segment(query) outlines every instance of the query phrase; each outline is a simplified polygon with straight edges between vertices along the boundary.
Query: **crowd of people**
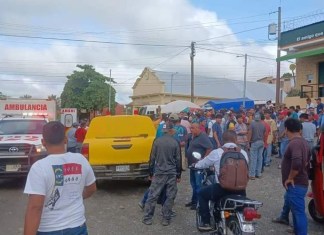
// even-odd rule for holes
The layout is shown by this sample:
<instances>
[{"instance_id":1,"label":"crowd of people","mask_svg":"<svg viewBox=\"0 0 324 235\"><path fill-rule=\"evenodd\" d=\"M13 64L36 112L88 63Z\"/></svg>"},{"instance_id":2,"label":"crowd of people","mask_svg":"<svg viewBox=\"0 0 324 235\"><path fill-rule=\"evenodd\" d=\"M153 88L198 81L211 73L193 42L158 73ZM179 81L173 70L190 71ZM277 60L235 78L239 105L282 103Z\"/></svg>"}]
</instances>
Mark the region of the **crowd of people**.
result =
<instances>
[{"instance_id":1,"label":"crowd of people","mask_svg":"<svg viewBox=\"0 0 324 235\"><path fill-rule=\"evenodd\" d=\"M324 107L319 97L314 105L310 99L306 99L306 109L302 110L299 105L288 107L282 106L276 107L269 102L264 106L254 108L246 110L242 107L237 112L232 109L226 110L215 110L211 108L190 113L181 112L177 114L173 113L169 115L163 113L155 122L157 129L156 139L151 156L151 177L171 174L174 178L172 187L165 179L162 183L158 181L160 188L152 185L146 194L150 203L148 207L143 201L139 204L144 210L143 224L151 224L156 202L163 193L166 201L169 195L174 201L176 189L171 195L169 190L176 188L176 182L180 181L181 171L187 170L189 165L201 168L206 165L215 165L216 183L219 172L219 163L224 147L229 146L241 149L248 163L250 180L261 179L265 168L273 164L273 157L282 159L277 167L282 170L282 183L286 190L283 211L279 217L271 221L275 223L289 224L289 212L292 211L293 221L293 227L286 230L296 234L307 234L307 220L305 212L305 197L308 185L307 169L310 161L310 151L316 143L320 128L324 123ZM205 201L224 195L221 188L217 183L209 190L202 188L202 175L196 170L189 169L190 181L192 192L191 200L185 206L196 211L198 200L200 205L199 211L202 216L202 223L199 230L211 230ZM171 145L165 145L166 141L157 141L166 134L178 142L180 150L176 147L171 151ZM176 216L170 207L169 213L164 214L167 210L163 210L163 226L170 223L171 215ZM193 157L193 152L199 152L203 159L199 161ZM155 172L155 168L163 167L163 171ZM241 194L245 195L245 189ZM170 132L170 123L172 127Z\"/></svg>"},{"instance_id":2,"label":"crowd of people","mask_svg":"<svg viewBox=\"0 0 324 235\"><path fill-rule=\"evenodd\" d=\"M308 187L308 172L311 149L314 145L319 132L319 128L324 124L324 107L320 99L316 99L317 105L313 104L308 98L304 112L298 107L275 107L269 102L263 107L246 110L242 107L239 111L229 110L216 110L210 109L189 113L182 112L169 114L162 114L155 122L157 130L150 157L149 172L150 185L139 205L144 211L142 222L146 225L151 225L154 214L156 203L162 204L162 225L168 226L176 214L172 209L177 193L177 185L181 180L181 174L189 168L190 182L192 190L191 200L184 205L192 210L196 210L199 202L199 213L202 219L199 229L207 231L211 229L208 207L208 200L218 201L221 197L233 193L224 187L218 177L221 170L221 159L229 149L235 149L247 163L246 177L250 180L261 179L265 168L271 165L273 157L281 158L281 164L282 184L286 191L283 199L283 208L279 217L273 219L272 222L289 225L289 213L293 214L293 227L289 231L298 235L307 235L307 219L305 211L305 197ZM85 221L83 200L91 196L96 190L95 178L94 173L90 165L83 156L72 152L78 152L86 134L86 122L82 120L80 124L74 123L72 128L66 133L63 125L58 122L50 122L44 126L42 142L50 156L36 162L29 171L24 193L29 194L24 231L24 235L45 234L88 234ZM193 169L201 169L214 166L215 176L215 184L206 187L202 187L202 176L199 171ZM235 193L245 196L247 191L243 188ZM195 158L194 153L199 153L201 160Z\"/></svg>"}]
</instances>

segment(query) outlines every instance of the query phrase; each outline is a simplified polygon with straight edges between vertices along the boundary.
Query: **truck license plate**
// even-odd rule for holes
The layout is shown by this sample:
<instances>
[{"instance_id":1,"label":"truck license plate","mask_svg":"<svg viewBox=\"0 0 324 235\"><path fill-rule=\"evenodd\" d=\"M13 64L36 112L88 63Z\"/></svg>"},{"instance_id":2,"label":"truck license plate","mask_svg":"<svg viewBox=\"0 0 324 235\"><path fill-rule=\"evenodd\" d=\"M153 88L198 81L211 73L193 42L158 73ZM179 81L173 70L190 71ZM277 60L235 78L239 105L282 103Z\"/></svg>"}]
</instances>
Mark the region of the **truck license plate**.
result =
<instances>
[{"instance_id":1,"label":"truck license plate","mask_svg":"<svg viewBox=\"0 0 324 235\"><path fill-rule=\"evenodd\" d=\"M13 165L6 165L6 170L7 172L11 172L20 171L18 170L22 167L21 166L20 164L17 164Z\"/></svg>"},{"instance_id":2,"label":"truck license plate","mask_svg":"<svg viewBox=\"0 0 324 235\"><path fill-rule=\"evenodd\" d=\"M116 166L116 172L126 172L130 171L130 166L128 165L119 165L121 166Z\"/></svg>"}]
</instances>

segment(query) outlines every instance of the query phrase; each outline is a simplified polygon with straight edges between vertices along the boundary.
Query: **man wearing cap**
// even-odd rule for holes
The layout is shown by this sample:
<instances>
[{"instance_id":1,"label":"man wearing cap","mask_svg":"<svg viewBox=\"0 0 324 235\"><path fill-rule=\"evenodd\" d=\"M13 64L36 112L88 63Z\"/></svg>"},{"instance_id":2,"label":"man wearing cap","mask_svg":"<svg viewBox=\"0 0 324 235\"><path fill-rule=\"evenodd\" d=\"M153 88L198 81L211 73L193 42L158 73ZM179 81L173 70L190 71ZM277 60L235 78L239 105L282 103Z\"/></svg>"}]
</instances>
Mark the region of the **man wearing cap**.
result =
<instances>
[{"instance_id":1,"label":"man wearing cap","mask_svg":"<svg viewBox=\"0 0 324 235\"><path fill-rule=\"evenodd\" d=\"M29 171L25 188L24 193L29 195L25 218L24 235L30 235L63 234L84 235L88 234L87 230L85 214L84 199L89 198L96 190L96 186L94 173L87 159L80 154L67 152L65 150L66 139L65 132L65 127L60 122L54 121L46 124L43 128L43 136L42 143L47 150L48 156L34 163Z\"/></svg>"},{"instance_id":2,"label":"man wearing cap","mask_svg":"<svg viewBox=\"0 0 324 235\"><path fill-rule=\"evenodd\" d=\"M213 147L213 146L206 133L204 132L200 129L200 125L197 123L193 123L191 126L191 136L187 139L186 157L188 161L189 166L197 162L197 159L196 159L192 156L193 152L199 152L202 157L206 156L212 151ZM197 209L196 208L197 203L198 199L198 192L201 187L202 183L202 176L198 171L191 169L190 170L190 182L192 189L192 197L190 202L186 203L185 207L189 207L193 210Z\"/></svg>"},{"instance_id":3,"label":"man wearing cap","mask_svg":"<svg viewBox=\"0 0 324 235\"><path fill-rule=\"evenodd\" d=\"M157 201L163 189L166 187L166 199L163 204L162 213L163 218L162 221L162 225L167 226L170 224L172 209L177 192L177 182L180 182L181 174L181 156L179 143L172 137L175 133L174 127L171 122L166 122L163 126L162 130L165 134L154 141L151 152L149 168L150 174L150 179L152 180L147 201L146 201L144 209L144 215L142 221L145 225L151 225Z\"/></svg>"},{"instance_id":4,"label":"man wearing cap","mask_svg":"<svg viewBox=\"0 0 324 235\"><path fill-rule=\"evenodd\" d=\"M77 153L76 152L77 142L76 136L75 138L75 133L78 127L79 127L79 123L75 122L71 125L73 126L68 130L66 134L67 138L67 152Z\"/></svg>"},{"instance_id":5,"label":"man wearing cap","mask_svg":"<svg viewBox=\"0 0 324 235\"><path fill-rule=\"evenodd\" d=\"M182 161L182 169L184 172L187 165L184 157L182 157L184 154L183 150L186 143L188 133L186 127L182 126L180 122L180 118L176 113L172 113L169 117L169 120L174 126L175 133L173 137L177 140L180 145L180 150Z\"/></svg>"}]
</instances>

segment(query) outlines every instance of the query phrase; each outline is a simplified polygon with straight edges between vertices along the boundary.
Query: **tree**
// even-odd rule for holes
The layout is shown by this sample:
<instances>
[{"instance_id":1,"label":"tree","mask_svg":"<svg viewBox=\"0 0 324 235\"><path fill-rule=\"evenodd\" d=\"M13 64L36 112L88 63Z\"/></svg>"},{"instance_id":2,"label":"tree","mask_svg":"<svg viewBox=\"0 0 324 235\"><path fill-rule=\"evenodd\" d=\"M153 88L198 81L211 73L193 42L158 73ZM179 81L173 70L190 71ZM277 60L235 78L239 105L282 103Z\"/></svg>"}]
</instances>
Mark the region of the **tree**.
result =
<instances>
[{"instance_id":1,"label":"tree","mask_svg":"<svg viewBox=\"0 0 324 235\"><path fill-rule=\"evenodd\" d=\"M30 95L26 94L22 96L19 97L22 99L30 99L33 97Z\"/></svg>"},{"instance_id":2,"label":"tree","mask_svg":"<svg viewBox=\"0 0 324 235\"><path fill-rule=\"evenodd\" d=\"M77 67L83 71L74 71L71 75L67 76L68 80L65 85L63 91L61 95L61 106L64 108L69 108L86 109L89 111L97 111L101 110L105 107L109 107L109 97L110 95L111 110L114 110L115 106L115 99L116 91L112 86L109 90L110 85L108 83L111 79L97 72L91 65L77 65ZM115 83L112 78L111 82Z\"/></svg>"},{"instance_id":3,"label":"tree","mask_svg":"<svg viewBox=\"0 0 324 235\"><path fill-rule=\"evenodd\" d=\"M301 91L297 89L292 89L291 91L287 93L287 97L296 97L301 95Z\"/></svg>"},{"instance_id":4,"label":"tree","mask_svg":"<svg viewBox=\"0 0 324 235\"><path fill-rule=\"evenodd\" d=\"M0 93L0 99L4 99L8 97L7 96L1 92Z\"/></svg>"}]
</instances>

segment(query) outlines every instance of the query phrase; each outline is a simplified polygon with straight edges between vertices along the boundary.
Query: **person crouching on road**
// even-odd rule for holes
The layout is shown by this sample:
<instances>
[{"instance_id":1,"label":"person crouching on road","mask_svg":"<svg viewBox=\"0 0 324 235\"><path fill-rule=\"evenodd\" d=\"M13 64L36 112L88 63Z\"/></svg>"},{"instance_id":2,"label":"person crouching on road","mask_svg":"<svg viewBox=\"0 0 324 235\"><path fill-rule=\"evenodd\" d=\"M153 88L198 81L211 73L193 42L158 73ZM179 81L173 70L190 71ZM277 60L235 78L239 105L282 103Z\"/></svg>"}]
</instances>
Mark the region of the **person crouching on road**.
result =
<instances>
[{"instance_id":1,"label":"person crouching on road","mask_svg":"<svg viewBox=\"0 0 324 235\"><path fill-rule=\"evenodd\" d=\"M204 231L208 231L212 229L210 223L209 201L212 200L217 204L222 197L233 194L246 196L246 192L245 189L243 190L233 192L225 189L220 185L218 177L220 173L220 161L225 149L238 149L244 157L247 163L249 161L247 153L241 149L237 145L237 134L233 131L225 131L222 137L224 144L223 146L211 152L203 159L193 164L194 168L199 169L205 169L213 166L215 170L215 177L216 183L205 187L202 187L198 193L199 207L199 213L202 219L202 223L198 225L200 230ZM239 177L247 177L248 173L246 171L247 175L245 176L243 175Z\"/></svg>"},{"instance_id":2,"label":"person crouching on road","mask_svg":"<svg viewBox=\"0 0 324 235\"><path fill-rule=\"evenodd\" d=\"M181 164L180 145L173 137L175 131L171 122L168 122L163 125L163 131L167 133L156 139L153 144L151 152L149 168L150 172L150 177L152 181L150 186L148 198L145 204L144 211L144 215L142 222L147 225L151 225L157 201L163 189L166 187L166 199L163 205L162 212L163 219L162 220L162 225L167 226L170 224L172 209L177 192L177 182L180 182L181 176Z\"/></svg>"}]
</instances>

